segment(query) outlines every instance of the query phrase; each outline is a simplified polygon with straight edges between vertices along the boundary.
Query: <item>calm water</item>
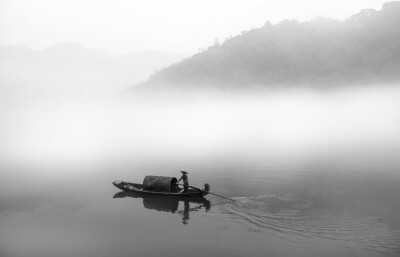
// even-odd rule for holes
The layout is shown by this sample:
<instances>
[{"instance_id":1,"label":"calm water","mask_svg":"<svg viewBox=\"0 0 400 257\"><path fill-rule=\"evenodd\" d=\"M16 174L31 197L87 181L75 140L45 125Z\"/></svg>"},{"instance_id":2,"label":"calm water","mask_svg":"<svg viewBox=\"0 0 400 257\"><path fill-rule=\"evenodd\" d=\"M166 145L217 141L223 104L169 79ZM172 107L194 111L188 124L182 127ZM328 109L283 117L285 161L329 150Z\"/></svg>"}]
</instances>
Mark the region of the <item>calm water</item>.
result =
<instances>
[{"instance_id":1,"label":"calm water","mask_svg":"<svg viewBox=\"0 0 400 257\"><path fill-rule=\"evenodd\" d=\"M57 167L43 169L22 164L2 166L0 208L0 256L10 257L85 256L296 256L400 256L400 162L393 157L385 159L363 158L358 161L347 158L309 158L285 160L268 159L255 161L227 160L202 160L182 162L150 162L140 164L124 163L93 166ZM111 182L118 179L140 183L146 174L179 176L180 169L189 170L190 184L200 186L205 182L210 183L212 192L234 198L236 202L229 202L214 196L207 196L204 200L182 201L155 197L142 197L125 193L114 187Z\"/></svg>"}]
</instances>

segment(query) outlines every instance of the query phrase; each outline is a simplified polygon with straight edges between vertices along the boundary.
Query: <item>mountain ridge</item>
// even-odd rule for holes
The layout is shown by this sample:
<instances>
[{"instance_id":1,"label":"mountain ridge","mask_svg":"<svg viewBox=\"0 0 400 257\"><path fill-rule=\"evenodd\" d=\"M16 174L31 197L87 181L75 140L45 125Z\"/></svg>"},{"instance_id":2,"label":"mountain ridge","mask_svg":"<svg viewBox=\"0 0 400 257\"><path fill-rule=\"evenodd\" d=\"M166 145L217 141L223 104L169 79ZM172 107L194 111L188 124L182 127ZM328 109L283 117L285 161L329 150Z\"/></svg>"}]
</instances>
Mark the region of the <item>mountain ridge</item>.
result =
<instances>
[{"instance_id":1,"label":"mountain ridge","mask_svg":"<svg viewBox=\"0 0 400 257\"><path fill-rule=\"evenodd\" d=\"M149 52L126 54L112 54L105 51L88 48L78 43L64 42L42 50L36 50L24 45L16 45L0 46L0 90L1 100L17 98L24 99L19 102L31 102L36 100L69 99L82 97L97 98L113 97L126 88L147 78L151 73L183 58L181 55L155 52Z\"/></svg>"},{"instance_id":2,"label":"mountain ridge","mask_svg":"<svg viewBox=\"0 0 400 257\"><path fill-rule=\"evenodd\" d=\"M208 88L239 88L255 86L266 87L281 85L334 85L391 82L400 80L400 2L389 2L384 4L381 10L366 9L342 21L319 17L307 22L299 22L295 20L285 20L275 25L266 22L264 26L244 32L240 35L228 39L221 44L217 42L204 51L182 61L169 66L150 76L148 80L133 87L133 89L140 88Z\"/></svg>"},{"instance_id":3,"label":"mountain ridge","mask_svg":"<svg viewBox=\"0 0 400 257\"><path fill-rule=\"evenodd\" d=\"M60 54L60 53L77 55L81 54L88 55L88 53L94 55L96 54L106 56L120 57L125 56L129 57L149 55L153 57L156 56L170 57L178 59L186 55L169 52L153 50L149 50L138 52L134 52L119 54L110 53L104 50L96 49L87 47L77 42L72 42L64 41L39 50L34 49L27 45L23 44L0 45L0 57L8 57L12 58L13 55L34 54L42 54L46 53L55 54Z\"/></svg>"}]
</instances>

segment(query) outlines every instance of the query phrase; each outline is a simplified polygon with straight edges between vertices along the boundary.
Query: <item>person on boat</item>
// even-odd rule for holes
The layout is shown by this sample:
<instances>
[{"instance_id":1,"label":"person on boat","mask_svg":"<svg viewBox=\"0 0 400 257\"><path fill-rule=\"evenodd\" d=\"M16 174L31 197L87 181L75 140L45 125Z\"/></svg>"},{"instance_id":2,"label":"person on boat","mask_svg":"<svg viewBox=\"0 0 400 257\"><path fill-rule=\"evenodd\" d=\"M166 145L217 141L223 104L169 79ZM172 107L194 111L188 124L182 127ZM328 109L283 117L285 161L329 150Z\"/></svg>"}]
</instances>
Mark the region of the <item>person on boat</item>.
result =
<instances>
[{"instance_id":1,"label":"person on boat","mask_svg":"<svg viewBox=\"0 0 400 257\"><path fill-rule=\"evenodd\" d=\"M189 184L188 179L188 175L187 177L188 172L184 171L181 171L182 175L180 179L177 182L183 181L183 190L180 191L180 193L187 193L188 191Z\"/></svg>"}]
</instances>

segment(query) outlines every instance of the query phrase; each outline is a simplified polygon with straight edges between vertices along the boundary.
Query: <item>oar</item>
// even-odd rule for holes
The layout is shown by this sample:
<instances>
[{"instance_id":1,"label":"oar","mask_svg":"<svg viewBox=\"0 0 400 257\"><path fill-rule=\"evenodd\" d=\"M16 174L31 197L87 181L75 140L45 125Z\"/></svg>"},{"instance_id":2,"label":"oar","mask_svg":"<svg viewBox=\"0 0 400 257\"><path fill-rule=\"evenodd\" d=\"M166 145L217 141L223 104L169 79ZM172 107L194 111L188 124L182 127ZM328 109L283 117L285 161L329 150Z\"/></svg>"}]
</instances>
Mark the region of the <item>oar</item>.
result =
<instances>
[{"instance_id":1,"label":"oar","mask_svg":"<svg viewBox=\"0 0 400 257\"><path fill-rule=\"evenodd\" d=\"M210 192L207 193L210 194L226 199L233 201L237 201L234 199L233 199L220 195ZM196 187L191 186L187 186L192 188L195 189L196 189L200 191L205 191ZM176 185L180 185L184 186L185 185L179 184Z\"/></svg>"}]
</instances>

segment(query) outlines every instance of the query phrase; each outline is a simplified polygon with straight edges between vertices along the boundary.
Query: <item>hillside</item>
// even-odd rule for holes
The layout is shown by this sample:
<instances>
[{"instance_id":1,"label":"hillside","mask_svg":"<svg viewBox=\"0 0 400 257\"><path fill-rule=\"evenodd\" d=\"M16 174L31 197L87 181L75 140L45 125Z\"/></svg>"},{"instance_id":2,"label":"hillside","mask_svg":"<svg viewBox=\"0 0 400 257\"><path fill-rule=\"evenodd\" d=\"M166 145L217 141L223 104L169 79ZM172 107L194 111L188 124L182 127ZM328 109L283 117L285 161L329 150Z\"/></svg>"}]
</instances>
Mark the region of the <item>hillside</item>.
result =
<instances>
[{"instance_id":1,"label":"hillside","mask_svg":"<svg viewBox=\"0 0 400 257\"><path fill-rule=\"evenodd\" d=\"M226 40L221 44L217 42L206 50L176 64L170 66L150 76L148 80L135 87L144 88L176 87L180 88L201 87L212 87L225 88L257 86L266 87L274 85L316 85L321 86L332 85L374 83L381 82L392 82L400 79L400 2L391 2L383 5L382 9L378 11L370 9L364 10L342 21L324 18L316 18L307 22L298 22L294 20L286 20L274 25L268 22L262 27L251 30Z\"/></svg>"},{"instance_id":2,"label":"hillside","mask_svg":"<svg viewBox=\"0 0 400 257\"><path fill-rule=\"evenodd\" d=\"M54 101L79 98L113 97L125 88L146 79L151 73L183 58L181 55L163 52L150 51L141 53L121 54L111 54L107 52L88 48L77 43L63 42L39 51L23 45L0 46L0 102L8 100L14 103L18 102L24 103L38 99L37 101Z\"/></svg>"}]
</instances>

